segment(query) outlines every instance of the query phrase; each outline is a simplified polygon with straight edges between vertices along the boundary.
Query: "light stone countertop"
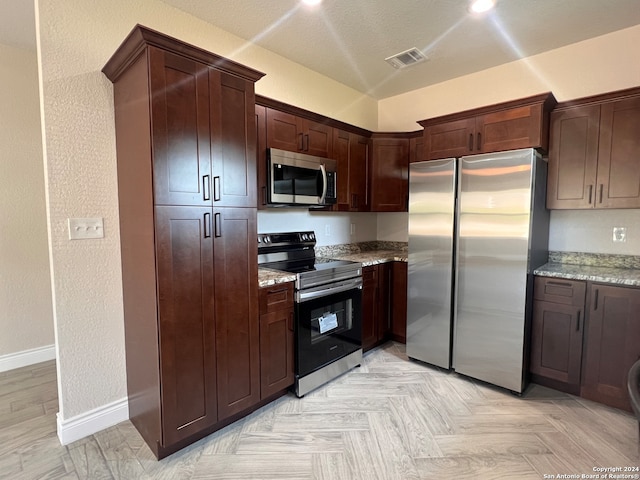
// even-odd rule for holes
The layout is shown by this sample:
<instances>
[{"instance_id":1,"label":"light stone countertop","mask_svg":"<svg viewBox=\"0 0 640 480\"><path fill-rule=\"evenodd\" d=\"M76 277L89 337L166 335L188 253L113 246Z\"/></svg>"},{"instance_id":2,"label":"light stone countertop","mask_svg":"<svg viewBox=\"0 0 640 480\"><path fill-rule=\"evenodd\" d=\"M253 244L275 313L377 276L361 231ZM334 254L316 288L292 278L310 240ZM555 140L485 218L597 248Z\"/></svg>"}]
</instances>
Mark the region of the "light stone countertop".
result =
<instances>
[{"instance_id":1,"label":"light stone countertop","mask_svg":"<svg viewBox=\"0 0 640 480\"><path fill-rule=\"evenodd\" d=\"M550 277L606 283L621 285L640 287L640 269L582 265L559 263L548 263L534 270L535 275Z\"/></svg>"},{"instance_id":2,"label":"light stone countertop","mask_svg":"<svg viewBox=\"0 0 640 480\"><path fill-rule=\"evenodd\" d=\"M407 262L408 256L406 251L396 250L371 250L369 251L364 251L357 253L345 253L332 255L328 258L339 260L345 260L359 262L365 267L379 264L397 261L400 262Z\"/></svg>"},{"instance_id":3,"label":"light stone countertop","mask_svg":"<svg viewBox=\"0 0 640 480\"><path fill-rule=\"evenodd\" d=\"M272 286L278 284L290 282L294 282L296 279L296 275L288 272L273 270L265 268L258 268L258 282L260 288Z\"/></svg>"}]
</instances>

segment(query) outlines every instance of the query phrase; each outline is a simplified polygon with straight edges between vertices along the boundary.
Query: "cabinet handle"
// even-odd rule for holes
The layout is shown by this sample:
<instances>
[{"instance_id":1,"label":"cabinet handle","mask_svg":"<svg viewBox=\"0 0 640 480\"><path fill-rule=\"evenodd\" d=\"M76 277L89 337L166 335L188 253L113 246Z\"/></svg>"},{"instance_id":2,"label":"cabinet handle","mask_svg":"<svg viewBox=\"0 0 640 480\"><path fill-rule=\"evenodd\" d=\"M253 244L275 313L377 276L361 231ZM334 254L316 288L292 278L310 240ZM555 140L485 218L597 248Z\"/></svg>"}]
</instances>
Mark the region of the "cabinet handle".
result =
<instances>
[{"instance_id":1,"label":"cabinet handle","mask_svg":"<svg viewBox=\"0 0 640 480\"><path fill-rule=\"evenodd\" d=\"M203 200L207 201L210 200L210 179L209 175L205 175L202 177L203 191Z\"/></svg>"},{"instance_id":2,"label":"cabinet handle","mask_svg":"<svg viewBox=\"0 0 640 480\"><path fill-rule=\"evenodd\" d=\"M220 176L214 176L213 178L214 186L213 190L214 194L214 201L220 201L220 194L221 186L220 182L221 182Z\"/></svg>"},{"instance_id":3,"label":"cabinet handle","mask_svg":"<svg viewBox=\"0 0 640 480\"><path fill-rule=\"evenodd\" d=\"M477 139L476 148L479 152L481 149L481 134L479 131L477 134Z\"/></svg>"},{"instance_id":4,"label":"cabinet handle","mask_svg":"<svg viewBox=\"0 0 640 480\"><path fill-rule=\"evenodd\" d=\"M288 323L288 327L290 331L294 331L294 324L293 320L294 316L294 312L290 312Z\"/></svg>"},{"instance_id":5,"label":"cabinet handle","mask_svg":"<svg viewBox=\"0 0 640 480\"><path fill-rule=\"evenodd\" d=\"M603 184L600 184L599 187L599 203L602 204L603 198Z\"/></svg>"},{"instance_id":6,"label":"cabinet handle","mask_svg":"<svg viewBox=\"0 0 640 480\"><path fill-rule=\"evenodd\" d=\"M473 135L471 132L469 135L469 151L473 151Z\"/></svg>"},{"instance_id":7,"label":"cabinet handle","mask_svg":"<svg viewBox=\"0 0 640 480\"><path fill-rule=\"evenodd\" d=\"M221 214L219 213L215 213L214 218L214 235L217 239L218 238L222 236L221 221Z\"/></svg>"},{"instance_id":8,"label":"cabinet handle","mask_svg":"<svg viewBox=\"0 0 640 480\"><path fill-rule=\"evenodd\" d=\"M590 184L589 187L589 194L588 203L590 206L592 199L592 197L593 185Z\"/></svg>"},{"instance_id":9,"label":"cabinet handle","mask_svg":"<svg viewBox=\"0 0 640 480\"><path fill-rule=\"evenodd\" d=\"M306 141L306 144L305 151L309 151L309 134L305 134L304 136Z\"/></svg>"},{"instance_id":10,"label":"cabinet handle","mask_svg":"<svg viewBox=\"0 0 640 480\"><path fill-rule=\"evenodd\" d=\"M580 319L581 313L580 309L577 313L576 330L577 333L580 329Z\"/></svg>"},{"instance_id":11,"label":"cabinet handle","mask_svg":"<svg viewBox=\"0 0 640 480\"><path fill-rule=\"evenodd\" d=\"M204 238L210 238L211 236L211 224L210 213L204 213L203 217L204 229Z\"/></svg>"},{"instance_id":12,"label":"cabinet handle","mask_svg":"<svg viewBox=\"0 0 640 480\"><path fill-rule=\"evenodd\" d=\"M304 150L304 140L303 135L304 134L300 133L298 135L298 150Z\"/></svg>"},{"instance_id":13,"label":"cabinet handle","mask_svg":"<svg viewBox=\"0 0 640 480\"><path fill-rule=\"evenodd\" d=\"M595 290L594 307L594 311L598 309L598 300L599 290L597 289Z\"/></svg>"},{"instance_id":14,"label":"cabinet handle","mask_svg":"<svg viewBox=\"0 0 640 480\"><path fill-rule=\"evenodd\" d=\"M357 208L357 194L352 194L351 197L351 208Z\"/></svg>"}]
</instances>

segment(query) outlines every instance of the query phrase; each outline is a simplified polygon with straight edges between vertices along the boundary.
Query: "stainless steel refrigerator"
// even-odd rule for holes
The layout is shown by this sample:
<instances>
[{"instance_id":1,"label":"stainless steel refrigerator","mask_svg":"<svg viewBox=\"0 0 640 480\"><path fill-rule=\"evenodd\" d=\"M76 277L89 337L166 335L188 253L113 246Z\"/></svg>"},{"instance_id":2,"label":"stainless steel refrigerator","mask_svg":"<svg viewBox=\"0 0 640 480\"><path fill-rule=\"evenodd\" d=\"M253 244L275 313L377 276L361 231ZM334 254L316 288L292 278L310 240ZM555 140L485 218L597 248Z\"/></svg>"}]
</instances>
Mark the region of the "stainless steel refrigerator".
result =
<instances>
[{"instance_id":1,"label":"stainless steel refrigerator","mask_svg":"<svg viewBox=\"0 0 640 480\"><path fill-rule=\"evenodd\" d=\"M549 214L545 207L547 164L534 149L513 151L415 163L411 164L409 178L409 242L408 275L407 352L409 357L458 372L519 393L525 388L533 270L547 261Z\"/></svg>"}]
</instances>

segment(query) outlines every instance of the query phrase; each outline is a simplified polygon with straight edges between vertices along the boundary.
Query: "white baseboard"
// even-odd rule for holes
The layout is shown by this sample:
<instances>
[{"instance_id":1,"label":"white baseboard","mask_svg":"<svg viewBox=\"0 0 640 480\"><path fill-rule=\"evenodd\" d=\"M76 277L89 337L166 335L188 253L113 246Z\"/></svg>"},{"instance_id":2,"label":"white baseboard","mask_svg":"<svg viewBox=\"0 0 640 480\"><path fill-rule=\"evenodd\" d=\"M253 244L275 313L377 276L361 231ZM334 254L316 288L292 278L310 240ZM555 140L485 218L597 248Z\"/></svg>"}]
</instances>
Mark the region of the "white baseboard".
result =
<instances>
[{"instance_id":1,"label":"white baseboard","mask_svg":"<svg viewBox=\"0 0 640 480\"><path fill-rule=\"evenodd\" d=\"M62 445L67 445L88 436L115 425L129 418L128 403L127 397L95 409L67 420L61 420L59 412L57 415L57 431L58 437Z\"/></svg>"},{"instance_id":2,"label":"white baseboard","mask_svg":"<svg viewBox=\"0 0 640 480\"><path fill-rule=\"evenodd\" d=\"M46 361L55 359L55 345L47 345L49 346L40 347L4 355L0 355L0 372L7 371L35 364Z\"/></svg>"}]
</instances>

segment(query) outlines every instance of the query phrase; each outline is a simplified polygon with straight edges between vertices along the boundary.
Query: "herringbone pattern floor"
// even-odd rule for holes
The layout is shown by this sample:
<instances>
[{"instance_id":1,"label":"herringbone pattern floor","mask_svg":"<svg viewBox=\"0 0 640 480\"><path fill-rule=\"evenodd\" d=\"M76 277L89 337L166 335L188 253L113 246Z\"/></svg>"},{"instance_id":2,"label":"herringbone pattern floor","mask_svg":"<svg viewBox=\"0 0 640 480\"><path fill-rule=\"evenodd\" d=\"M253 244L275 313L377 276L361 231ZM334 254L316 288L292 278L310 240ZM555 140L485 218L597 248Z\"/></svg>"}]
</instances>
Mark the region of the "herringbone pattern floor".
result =
<instances>
[{"instance_id":1,"label":"herringbone pattern floor","mask_svg":"<svg viewBox=\"0 0 640 480\"><path fill-rule=\"evenodd\" d=\"M638 425L630 414L532 384L522 399L455 374L450 374L407 359L403 345L389 343L365 355L364 365L301 399L288 395L234 424L165 459L158 463L129 421L66 447L59 446L55 432L55 370L53 362L0 374L0 478L15 479L346 479L541 479L560 474L594 474L594 467L640 466Z\"/></svg>"}]
</instances>

